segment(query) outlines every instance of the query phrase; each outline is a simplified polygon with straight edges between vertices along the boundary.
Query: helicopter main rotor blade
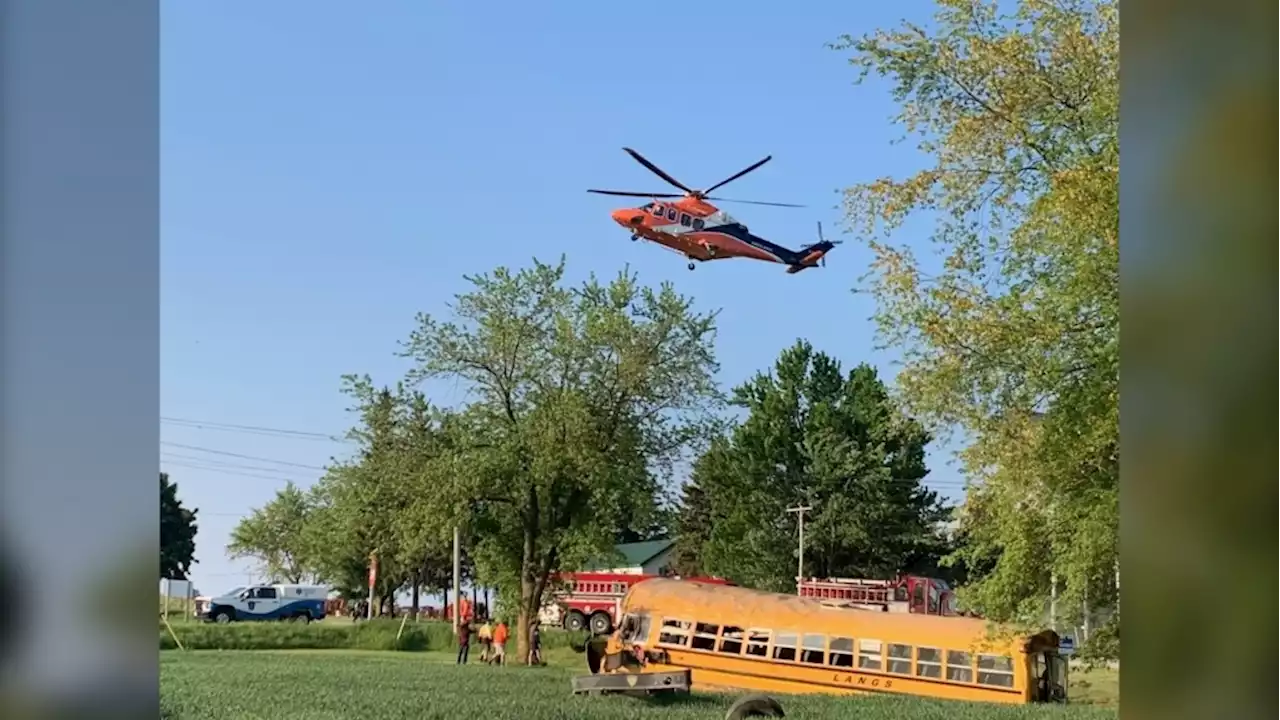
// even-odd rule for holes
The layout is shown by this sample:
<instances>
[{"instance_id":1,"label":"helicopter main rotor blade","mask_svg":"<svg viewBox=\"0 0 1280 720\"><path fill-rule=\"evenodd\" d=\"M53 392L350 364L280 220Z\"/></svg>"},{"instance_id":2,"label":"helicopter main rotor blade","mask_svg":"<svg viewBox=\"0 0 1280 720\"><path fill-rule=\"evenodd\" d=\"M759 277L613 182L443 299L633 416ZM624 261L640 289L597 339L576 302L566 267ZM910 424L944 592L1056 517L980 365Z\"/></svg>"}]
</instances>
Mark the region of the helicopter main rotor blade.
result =
<instances>
[{"instance_id":1,"label":"helicopter main rotor blade","mask_svg":"<svg viewBox=\"0 0 1280 720\"><path fill-rule=\"evenodd\" d=\"M772 156L770 155L724 180L703 190L702 193L709 193L757 169L772 159Z\"/></svg>"},{"instance_id":2,"label":"helicopter main rotor blade","mask_svg":"<svg viewBox=\"0 0 1280 720\"><path fill-rule=\"evenodd\" d=\"M624 151L630 155L641 164L654 173L675 187L679 188L688 194L695 194L695 191L687 187L649 161L633 149L623 147Z\"/></svg>"},{"instance_id":3,"label":"helicopter main rotor blade","mask_svg":"<svg viewBox=\"0 0 1280 720\"><path fill-rule=\"evenodd\" d=\"M797 208L803 208L807 206L796 204L771 202L744 200L729 199L723 198L705 198L708 200L719 202L726 202L757 205L780 207Z\"/></svg>"},{"instance_id":4,"label":"helicopter main rotor blade","mask_svg":"<svg viewBox=\"0 0 1280 720\"><path fill-rule=\"evenodd\" d=\"M673 198L684 197L683 195L672 193L650 193L591 189L586 190L591 193L617 196L638 197L661 198Z\"/></svg>"}]
</instances>

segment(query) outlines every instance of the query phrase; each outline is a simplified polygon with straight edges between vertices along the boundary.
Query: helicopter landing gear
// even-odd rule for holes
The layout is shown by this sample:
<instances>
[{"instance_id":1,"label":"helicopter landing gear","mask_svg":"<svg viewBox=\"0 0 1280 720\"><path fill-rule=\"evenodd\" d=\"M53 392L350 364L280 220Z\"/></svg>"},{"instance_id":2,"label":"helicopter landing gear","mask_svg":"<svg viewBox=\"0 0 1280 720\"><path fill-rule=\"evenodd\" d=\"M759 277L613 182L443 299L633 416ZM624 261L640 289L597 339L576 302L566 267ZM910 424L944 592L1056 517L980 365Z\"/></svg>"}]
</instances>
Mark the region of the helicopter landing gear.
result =
<instances>
[{"instance_id":1,"label":"helicopter landing gear","mask_svg":"<svg viewBox=\"0 0 1280 720\"><path fill-rule=\"evenodd\" d=\"M689 262L687 266L688 270L692 271L696 269L696 264L692 262Z\"/></svg>"},{"instance_id":2,"label":"helicopter landing gear","mask_svg":"<svg viewBox=\"0 0 1280 720\"><path fill-rule=\"evenodd\" d=\"M630 236L630 240L634 242L638 240L639 239L639 235L637 234L633 234Z\"/></svg>"}]
</instances>

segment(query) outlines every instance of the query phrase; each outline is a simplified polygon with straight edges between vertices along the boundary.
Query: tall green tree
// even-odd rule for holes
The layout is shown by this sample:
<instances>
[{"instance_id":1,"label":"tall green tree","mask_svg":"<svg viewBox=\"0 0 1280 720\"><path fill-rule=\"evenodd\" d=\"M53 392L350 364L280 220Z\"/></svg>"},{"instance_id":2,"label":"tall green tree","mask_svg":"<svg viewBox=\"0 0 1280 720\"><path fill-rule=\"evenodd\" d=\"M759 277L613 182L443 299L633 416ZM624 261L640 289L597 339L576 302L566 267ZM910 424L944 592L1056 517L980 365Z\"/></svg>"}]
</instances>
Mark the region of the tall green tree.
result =
<instances>
[{"instance_id":1,"label":"tall green tree","mask_svg":"<svg viewBox=\"0 0 1280 720\"><path fill-rule=\"evenodd\" d=\"M177 488L176 483L171 482L167 473L160 472L160 578L185 580L195 559L195 539L198 527L196 517L198 510L184 508L176 496Z\"/></svg>"},{"instance_id":2,"label":"tall green tree","mask_svg":"<svg viewBox=\"0 0 1280 720\"><path fill-rule=\"evenodd\" d=\"M233 530L226 550L234 558L251 558L257 560L266 576L274 582L302 583L317 576L316 554L309 524L313 509L311 497L290 481L273 499L241 520Z\"/></svg>"},{"instance_id":3,"label":"tall green tree","mask_svg":"<svg viewBox=\"0 0 1280 720\"><path fill-rule=\"evenodd\" d=\"M403 385L376 387L367 376L344 376L342 391L352 400L357 422L347 434L358 450L352 459L333 464L316 486L317 509L313 524L314 534L325 538L318 551L317 563L320 574L347 597L367 597L368 575L371 560L376 554L378 570L374 592L381 605L389 600L402 588L410 585L425 562L427 548L419 547L410 552L404 546L400 524L412 501L416 446L421 428L414 428L415 412L429 413L424 399L405 392Z\"/></svg>"},{"instance_id":4,"label":"tall green tree","mask_svg":"<svg viewBox=\"0 0 1280 720\"><path fill-rule=\"evenodd\" d=\"M466 526L474 536L477 570L489 583L502 586L504 607L516 609L519 654L526 656L528 621L537 615L550 574L563 563L575 564L609 552L618 533L656 514L661 479L676 461L713 426L716 400L713 315L694 312L692 302L667 286L656 291L639 285L634 275L624 272L607 284L593 278L574 288L564 283L564 264L535 263L515 273L504 268L470 279L473 288L456 298L449 321L422 314L403 351L417 363L410 379L441 378L465 382L475 399L442 424L444 451L429 463L433 491L418 506L418 522L437 527Z\"/></svg>"},{"instance_id":5,"label":"tall green tree","mask_svg":"<svg viewBox=\"0 0 1280 720\"><path fill-rule=\"evenodd\" d=\"M1103 0L1021 0L1010 14L990 0L940 0L935 25L929 29L911 25L837 43L863 72L889 79L903 124L932 162L905 179L887 177L854 186L847 193L848 220L868 236L875 259L869 278L882 339L903 353L902 394L912 412L935 428L960 428L972 442L962 457L974 485L962 512L966 544L959 554L977 573L960 599L994 619L1043 622L1045 604L1056 582L1062 621L1078 617L1087 602L1101 605L1115 602L1118 561L1118 95L1119 31L1117 2ZM941 263L926 263L891 233L917 213L932 217Z\"/></svg>"},{"instance_id":6,"label":"tall green tree","mask_svg":"<svg viewBox=\"0 0 1280 720\"><path fill-rule=\"evenodd\" d=\"M708 449L694 464L693 472L682 488L681 500L675 510L674 528L673 567L676 573L684 577L706 576L702 557L705 547L711 536L711 524L712 520L710 499L703 487L703 477L709 465L716 459L724 456L723 446L728 441L722 435L714 438Z\"/></svg>"},{"instance_id":7,"label":"tall green tree","mask_svg":"<svg viewBox=\"0 0 1280 720\"><path fill-rule=\"evenodd\" d=\"M699 548L695 537L677 540L687 554L700 553L703 570L763 589L793 592L797 566L797 521L786 509L800 502L813 508L806 520L805 571L808 575L886 577L912 568L938 554L939 524L947 516L936 495L920 482L927 475L923 453L929 437L918 424L900 413L873 368L864 364L845 374L837 361L802 341L781 353L771 373L762 373L735 389L734 402L750 413L728 442L716 443L695 467L695 478L709 508L686 504L682 527L709 528Z\"/></svg>"}]
</instances>

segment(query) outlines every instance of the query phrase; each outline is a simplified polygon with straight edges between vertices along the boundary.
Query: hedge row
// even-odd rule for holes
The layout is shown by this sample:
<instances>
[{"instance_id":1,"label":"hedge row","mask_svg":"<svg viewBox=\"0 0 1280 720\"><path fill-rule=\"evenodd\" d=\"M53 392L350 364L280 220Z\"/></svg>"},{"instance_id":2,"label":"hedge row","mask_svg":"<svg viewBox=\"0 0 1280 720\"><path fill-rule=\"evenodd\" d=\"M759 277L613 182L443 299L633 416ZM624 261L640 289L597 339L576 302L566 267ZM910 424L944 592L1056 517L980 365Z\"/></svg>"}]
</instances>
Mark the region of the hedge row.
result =
<instances>
[{"instance_id":1,"label":"hedge row","mask_svg":"<svg viewBox=\"0 0 1280 720\"><path fill-rule=\"evenodd\" d=\"M171 624L185 650L198 650L340 649L402 651L415 652L452 649L455 642L450 623L438 621L408 621L397 641L400 620L376 620L353 623L345 619L333 619L322 622L306 624L292 622L239 622L223 624L185 622ZM584 637L556 629L543 629L542 634L543 646L548 650L582 643ZM173 638L162 623L159 628L160 650L177 649ZM508 651L514 651L514 638L508 642Z\"/></svg>"}]
</instances>

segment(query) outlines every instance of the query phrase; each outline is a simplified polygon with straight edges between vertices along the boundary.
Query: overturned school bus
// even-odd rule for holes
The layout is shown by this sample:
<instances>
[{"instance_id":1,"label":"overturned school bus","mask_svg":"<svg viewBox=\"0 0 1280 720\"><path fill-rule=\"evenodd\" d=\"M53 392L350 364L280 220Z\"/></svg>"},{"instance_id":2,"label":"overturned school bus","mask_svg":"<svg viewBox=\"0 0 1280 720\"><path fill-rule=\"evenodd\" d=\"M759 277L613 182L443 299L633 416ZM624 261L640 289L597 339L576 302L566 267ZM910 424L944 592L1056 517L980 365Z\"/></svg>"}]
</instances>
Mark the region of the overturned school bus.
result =
<instances>
[{"instance_id":1,"label":"overturned school bus","mask_svg":"<svg viewBox=\"0 0 1280 720\"><path fill-rule=\"evenodd\" d=\"M1016 704L1066 702L1066 659L1058 654L1058 636L1053 631L997 639L986 622L978 619L890 613L845 607L815 599L763 592L744 588L667 579L650 579L633 586L622 602L620 627L607 639L587 647L591 676L575 679L575 691L733 689L786 693L879 693Z\"/></svg>"}]
</instances>

